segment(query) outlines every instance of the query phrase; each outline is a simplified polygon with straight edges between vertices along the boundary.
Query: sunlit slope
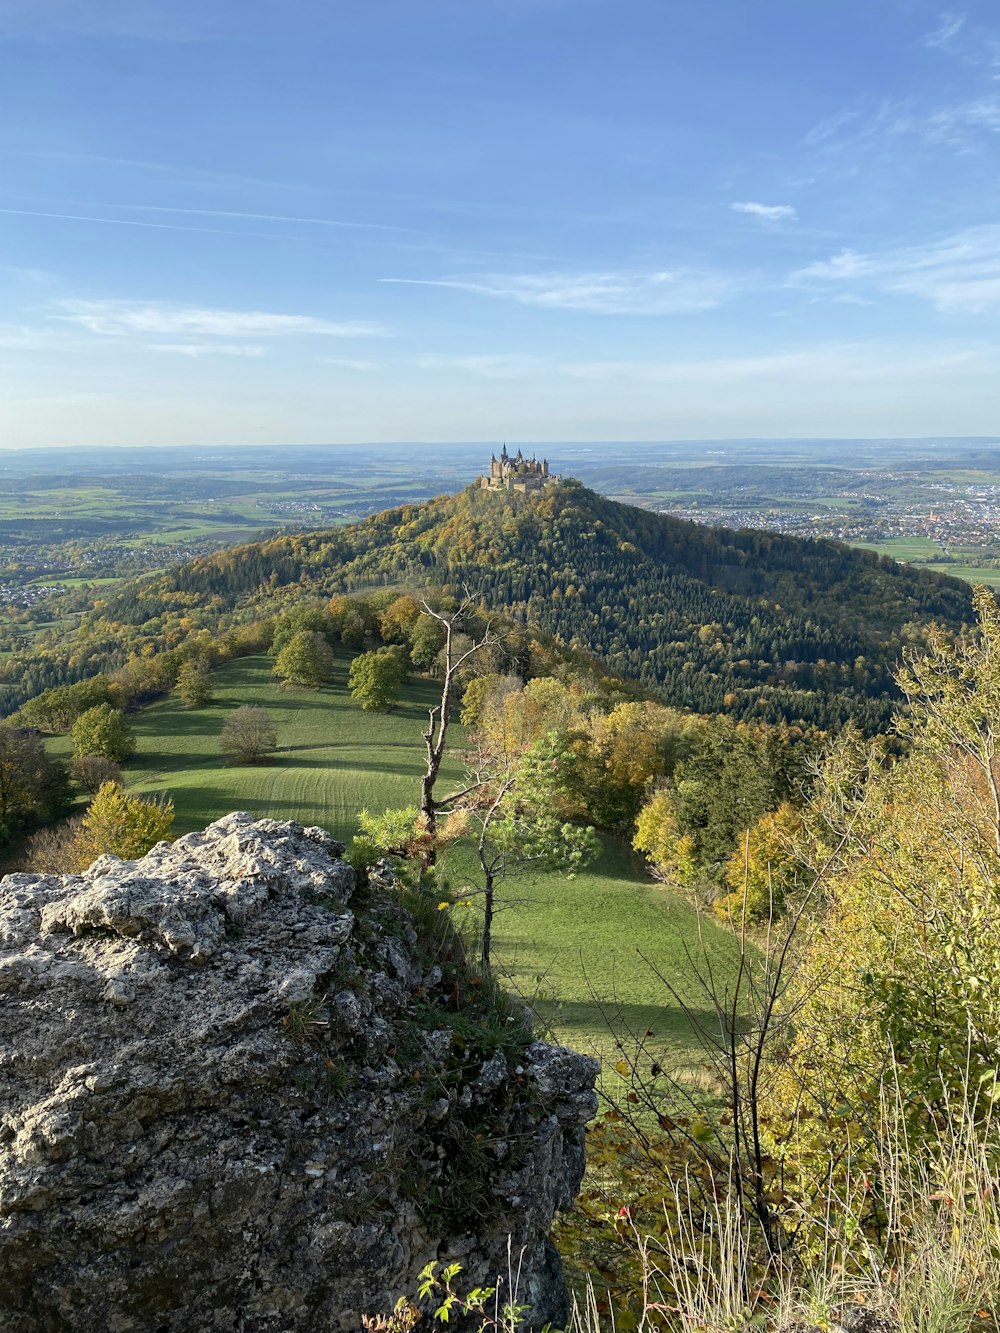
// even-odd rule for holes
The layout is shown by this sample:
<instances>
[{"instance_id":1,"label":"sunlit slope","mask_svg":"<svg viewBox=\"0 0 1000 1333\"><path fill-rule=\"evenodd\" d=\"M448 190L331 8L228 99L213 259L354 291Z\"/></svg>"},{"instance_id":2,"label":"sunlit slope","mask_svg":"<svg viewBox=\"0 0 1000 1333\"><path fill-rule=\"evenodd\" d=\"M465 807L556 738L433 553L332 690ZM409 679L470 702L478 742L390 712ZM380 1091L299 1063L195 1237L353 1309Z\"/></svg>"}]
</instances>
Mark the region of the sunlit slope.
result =
<instances>
[{"instance_id":1,"label":"sunlit slope","mask_svg":"<svg viewBox=\"0 0 1000 1333\"><path fill-rule=\"evenodd\" d=\"M505 609L542 632L602 659L612 670L656 688L674 706L749 719L803 721L833 730L851 716L869 731L885 727L896 693L892 675L905 646L933 620L956 627L972 618L968 584L837 543L703 526L607 500L576 483L562 483L528 496L468 490L421 504L389 510L354 526L294 535L220 552L111 595L102 611L105 624L152 624L197 602L235 609L240 619L274 611L293 586L297 595L321 597L383 586L436 584L470 589L488 605Z\"/></svg>"},{"instance_id":2,"label":"sunlit slope","mask_svg":"<svg viewBox=\"0 0 1000 1333\"><path fill-rule=\"evenodd\" d=\"M173 695L132 717L140 751L126 769L126 779L140 791L169 793L175 801L177 834L201 827L233 809L320 825L347 841L355 831L358 812L416 803L422 762L421 732L436 689L429 681L410 682L398 707L386 715L365 713L352 702L345 686L349 657L338 655L333 685L321 691L286 691L271 681L271 658L257 657L231 663L213 673L217 701L207 709L187 711ZM608 1025L653 1031L684 1064L697 1058L689 1022L656 977L654 968L668 976L696 1011L706 1009L687 954L697 945L698 917L685 902L647 881L627 851L606 839L599 861L572 880L551 874L510 879L500 890L501 910L495 933L496 962L525 995L540 991L554 1002L545 1006L563 1040L609 1057L614 1053ZM218 734L227 711L246 702L266 708L276 723L280 748L271 763L257 767L228 767L218 747ZM475 883L475 863L469 847L449 852L445 870L455 887ZM729 934L708 921L704 927L720 975L732 967L734 951ZM454 755L447 761L442 784L461 775L460 763ZM461 744L461 728L454 728L455 745ZM56 738L56 748L65 749L66 738Z\"/></svg>"}]
</instances>

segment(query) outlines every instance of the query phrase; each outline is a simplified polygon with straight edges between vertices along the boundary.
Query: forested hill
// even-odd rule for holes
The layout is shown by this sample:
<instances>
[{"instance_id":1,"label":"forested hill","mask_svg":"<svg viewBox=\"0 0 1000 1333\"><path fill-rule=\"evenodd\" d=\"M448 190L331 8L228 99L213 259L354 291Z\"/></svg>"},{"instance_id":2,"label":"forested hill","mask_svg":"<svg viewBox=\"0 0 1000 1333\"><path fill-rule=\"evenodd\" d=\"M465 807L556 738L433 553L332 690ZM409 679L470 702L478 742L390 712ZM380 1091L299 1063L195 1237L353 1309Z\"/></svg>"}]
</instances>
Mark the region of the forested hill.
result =
<instances>
[{"instance_id":1,"label":"forested hill","mask_svg":"<svg viewBox=\"0 0 1000 1333\"><path fill-rule=\"evenodd\" d=\"M910 568L840 544L759 532L705 527L611 501L569 480L529 496L473 490L387 511L350 527L292 535L221 551L154 578L122 586L81 627L82 635L113 624L136 627L207 607L261 614L288 603L288 588L308 597L396 584L466 584L489 605L508 607L534 627L599 656L615 671L659 688L670 703L704 712L726 711L745 718L801 720L830 728L853 716L869 731L887 722L894 693L891 673L906 642L918 639L934 619L954 627L972 619L969 586L958 580Z\"/></svg>"}]
</instances>

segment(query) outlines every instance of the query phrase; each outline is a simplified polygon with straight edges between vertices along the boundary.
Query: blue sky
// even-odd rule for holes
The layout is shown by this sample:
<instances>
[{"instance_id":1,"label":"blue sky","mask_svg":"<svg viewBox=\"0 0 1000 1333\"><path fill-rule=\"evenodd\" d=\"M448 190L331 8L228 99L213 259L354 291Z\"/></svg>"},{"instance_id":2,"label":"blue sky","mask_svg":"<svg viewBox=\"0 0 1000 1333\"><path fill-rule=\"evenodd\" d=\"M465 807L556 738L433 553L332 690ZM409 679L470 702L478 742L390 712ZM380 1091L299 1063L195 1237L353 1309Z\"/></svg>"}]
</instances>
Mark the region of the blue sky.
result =
<instances>
[{"instance_id":1,"label":"blue sky","mask_svg":"<svg viewBox=\"0 0 1000 1333\"><path fill-rule=\"evenodd\" d=\"M993 434L1000 425L1000 10L983 1L950 9L916 0L224 0L0 0L0 445L292 443L405 440L563 440Z\"/></svg>"}]
</instances>

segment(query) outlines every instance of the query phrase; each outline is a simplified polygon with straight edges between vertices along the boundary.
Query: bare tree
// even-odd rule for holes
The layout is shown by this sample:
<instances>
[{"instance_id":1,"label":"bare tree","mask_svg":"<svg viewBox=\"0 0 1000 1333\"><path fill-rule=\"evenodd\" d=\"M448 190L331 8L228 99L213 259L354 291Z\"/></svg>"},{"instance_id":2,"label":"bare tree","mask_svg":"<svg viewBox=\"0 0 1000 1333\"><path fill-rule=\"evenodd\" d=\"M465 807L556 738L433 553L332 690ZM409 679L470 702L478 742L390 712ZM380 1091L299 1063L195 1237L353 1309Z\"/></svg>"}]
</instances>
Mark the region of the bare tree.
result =
<instances>
[{"instance_id":1,"label":"bare tree","mask_svg":"<svg viewBox=\"0 0 1000 1333\"><path fill-rule=\"evenodd\" d=\"M426 769L421 781L420 812L429 837L426 859L428 865L434 864L436 857L434 841L437 830L438 814L470 794L478 784L474 779L458 790L441 799L435 798L435 787L445 753L453 699L460 672L465 665L489 648L500 644L501 638L495 629L492 618L487 620L481 634L465 647L459 640L463 623L475 603L468 591L456 611L446 612L435 610L425 600L422 604L423 611L443 626L445 637L442 653L444 671L440 701L429 709L429 729L423 734L426 750Z\"/></svg>"}]
</instances>

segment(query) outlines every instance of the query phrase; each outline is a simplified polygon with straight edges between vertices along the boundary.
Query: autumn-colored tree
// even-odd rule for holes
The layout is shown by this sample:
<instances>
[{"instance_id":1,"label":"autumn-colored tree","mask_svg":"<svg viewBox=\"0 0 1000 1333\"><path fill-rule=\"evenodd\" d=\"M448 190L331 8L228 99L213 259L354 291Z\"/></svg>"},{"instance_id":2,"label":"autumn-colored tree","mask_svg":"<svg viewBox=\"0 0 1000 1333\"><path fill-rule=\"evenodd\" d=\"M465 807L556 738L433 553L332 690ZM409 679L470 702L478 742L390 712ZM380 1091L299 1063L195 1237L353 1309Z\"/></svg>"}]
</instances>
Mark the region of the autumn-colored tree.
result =
<instances>
[{"instance_id":1,"label":"autumn-colored tree","mask_svg":"<svg viewBox=\"0 0 1000 1333\"><path fill-rule=\"evenodd\" d=\"M173 803L169 797L157 799L143 798L128 792L119 783L109 782L101 786L84 815L76 838L75 852L79 868L84 868L100 855L110 853L124 860L134 860L144 855L157 843L167 838L174 820Z\"/></svg>"},{"instance_id":2,"label":"autumn-colored tree","mask_svg":"<svg viewBox=\"0 0 1000 1333\"><path fill-rule=\"evenodd\" d=\"M872 1109L891 1105L911 1151L932 1143L957 1106L986 1128L1000 1094L1000 848L997 809L997 732L1000 698L1000 619L991 593L978 589L979 632L956 642L934 632L926 653L913 656L899 676L910 707L902 725L909 747L904 759L887 763L879 746L851 738L834 746L804 817L824 853L820 873L826 908L803 953L786 1005L794 1015L795 1039L783 1057L770 1109L790 1179L808 1181L824 1161L850 1163L855 1190L872 1169L883 1129Z\"/></svg>"},{"instance_id":3,"label":"autumn-colored tree","mask_svg":"<svg viewBox=\"0 0 1000 1333\"><path fill-rule=\"evenodd\" d=\"M662 789L653 794L639 812L632 841L633 848L645 856L654 875L664 881L685 885L692 881L698 865L694 855L694 841L690 834L681 833L676 813L674 799L669 791Z\"/></svg>"},{"instance_id":4,"label":"autumn-colored tree","mask_svg":"<svg viewBox=\"0 0 1000 1333\"><path fill-rule=\"evenodd\" d=\"M631 828L649 790L666 772L666 736L676 716L672 711L651 703L623 702L595 720L589 754L588 791L590 795L590 807L595 818L604 827L626 830Z\"/></svg>"},{"instance_id":5,"label":"autumn-colored tree","mask_svg":"<svg viewBox=\"0 0 1000 1333\"><path fill-rule=\"evenodd\" d=\"M745 917L752 922L765 922L784 910L786 900L811 882L807 851L803 845L803 818L801 812L786 801L775 810L764 814L752 828L745 830L740 843L726 865L723 878L730 892L716 900L713 906L718 914Z\"/></svg>"},{"instance_id":6,"label":"autumn-colored tree","mask_svg":"<svg viewBox=\"0 0 1000 1333\"><path fill-rule=\"evenodd\" d=\"M202 657L195 657L187 660L180 668L177 683L178 694L186 707L190 709L202 708L211 703L214 696L211 673L207 660Z\"/></svg>"},{"instance_id":7,"label":"autumn-colored tree","mask_svg":"<svg viewBox=\"0 0 1000 1333\"><path fill-rule=\"evenodd\" d=\"M421 615L421 607L416 598L409 594L403 594L392 601L378 616L379 633L385 644L408 644L413 630Z\"/></svg>"},{"instance_id":8,"label":"autumn-colored tree","mask_svg":"<svg viewBox=\"0 0 1000 1333\"><path fill-rule=\"evenodd\" d=\"M120 764L131 757L137 748L134 735L122 711L106 702L83 712L73 725L71 731L74 756L89 754L97 755Z\"/></svg>"}]
</instances>

